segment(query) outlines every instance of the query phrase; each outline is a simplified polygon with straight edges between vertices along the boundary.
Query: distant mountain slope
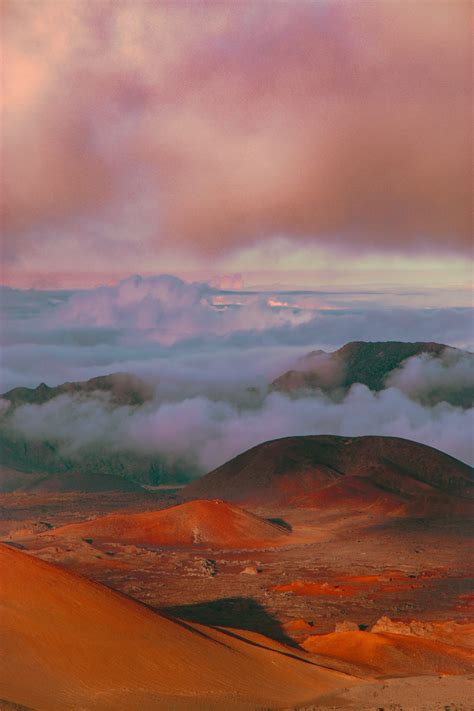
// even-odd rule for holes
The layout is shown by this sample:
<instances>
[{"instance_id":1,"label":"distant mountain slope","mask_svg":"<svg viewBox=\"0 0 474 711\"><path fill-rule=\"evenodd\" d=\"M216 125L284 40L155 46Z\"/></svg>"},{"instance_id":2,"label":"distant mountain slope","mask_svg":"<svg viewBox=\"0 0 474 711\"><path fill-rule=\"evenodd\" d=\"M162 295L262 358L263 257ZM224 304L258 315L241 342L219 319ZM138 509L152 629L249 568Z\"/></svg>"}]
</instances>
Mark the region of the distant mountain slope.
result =
<instances>
[{"instance_id":1,"label":"distant mountain slope","mask_svg":"<svg viewBox=\"0 0 474 711\"><path fill-rule=\"evenodd\" d=\"M0 493L5 493L12 492L24 487L32 484L43 476L37 473L25 472L5 466L0 466Z\"/></svg>"},{"instance_id":2,"label":"distant mountain slope","mask_svg":"<svg viewBox=\"0 0 474 711\"><path fill-rule=\"evenodd\" d=\"M387 386L387 378L397 370L406 360L415 356L426 355L436 359L447 358L453 363L461 357L469 359L474 365L474 354L436 343L417 342L413 343L392 341L382 342L371 342L355 341L347 344L335 352L314 351L300 359L300 368L288 371L274 380L270 386L272 390L288 393L293 393L303 390L314 390L319 388L325 391L331 391L339 389L346 390L355 383L360 383L377 392ZM474 380L470 388L462 387L452 389L444 398L456 405L470 406L474 399ZM443 399L443 395L438 393L438 399Z\"/></svg>"},{"instance_id":3,"label":"distant mountain slope","mask_svg":"<svg viewBox=\"0 0 474 711\"><path fill-rule=\"evenodd\" d=\"M39 440L19 434L11 424L15 412L20 406L43 405L60 396L69 396L79 400L106 399L111 408L123 406L138 408L154 398L154 387L135 376L125 373L113 373L81 382L68 382L52 388L42 383L36 388L17 387L3 394L1 398L12 403L0 416L0 466L20 471L41 474L60 474L64 472L77 472L85 474L116 475L152 484L187 481L194 472L181 466L180 461L170 464L161 457L129 451L114 451L105 447L89 447L77 452L64 451L59 441L54 438ZM14 489L10 482L9 490Z\"/></svg>"},{"instance_id":4,"label":"distant mountain slope","mask_svg":"<svg viewBox=\"0 0 474 711\"><path fill-rule=\"evenodd\" d=\"M410 512L419 510L422 515L428 512L469 510L474 496L474 475L471 467L433 448L404 439L378 436L348 437L322 435L284 438L263 443L239 455L210 473L186 486L181 493L187 498L221 498L229 501L260 504L274 502L287 505L331 507L343 504L352 505L373 504L377 499L384 508L408 507Z\"/></svg>"},{"instance_id":5,"label":"distant mountain slope","mask_svg":"<svg viewBox=\"0 0 474 711\"><path fill-rule=\"evenodd\" d=\"M78 472L86 475L90 473L107 476L120 476L140 482L154 484L188 482L194 473L189 466L183 466L178 461L173 464L166 462L159 456L126 451L116 452L103 449L93 448L74 454L64 455L58 442L54 441L36 441L17 436L8 426L8 422L0 427L1 444L0 449L0 467L38 474L55 474L60 475L67 472ZM10 490L14 489L10 484Z\"/></svg>"},{"instance_id":6,"label":"distant mountain slope","mask_svg":"<svg viewBox=\"0 0 474 711\"><path fill-rule=\"evenodd\" d=\"M312 662L308 656L259 636L256 642L240 634L184 623L161 615L125 596L5 545L0 545L0 602L2 609L0 628L2 663L0 667L0 698L33 709L55 711L70 709L93 711L151 711L164 710L183 711L293 707L312 703L316 697L345 686L353 678Z\"/></svg>"},{"instance_id":7,"label":"distant mountain slope","mask_svg":"<svg viewBox=\"0 0 474 711\"><path fill-rule=\"evenodd\" d=\"M40 493L93 492L110 491L145 491L139 484L124 477L86 472L71 471L45 475L39 472L26 472L0 466L0 493L5 493L17 491Z\"/></svg>"},{"instance_id":8,"label":"distant mountain slope","mask_svg":"<svg viewBox=\"0 0 474 711\"><path fill-rule=\"evenodd\" d=\"M15 406L23 404L42 404L60 395L70 395L87 396L93 393L100 393L107 394L115 405L126 405L133 406L140 405L153 398L153 387L136 376L126 373L118 372L108 375L95 377L86 381L68 382L51 388L43 382L37 388L16 387L0 396L9 401Z\"/></svg>"},{"instance_id":9,"label":"distant mountain slope","mask_svg":"<svg viewBox=\"0 0 474 711\"><path fill-rule=\"evenodd\" d=\"M52 474L35 479L33 482L21 487L21 490L36 493L57 492L55 493L78 492L127 491L131 492L138 491L144 491L140 485L123 477L90 473L76 472L67 472L59 474Z\"/></svg>"},{"instance_id":10,"label":"distant mountain slope","mask_svg":"<svg viewBox=\"0 0 474 711\"><path fill-rule=\"evenodd\" d=\"M82 522L66 525L54 530L53 535L89 537L95 540L170 546L188 546L197 545L236 549L243 548L251 549L284 544L289 542L289 535L287 530L240 508L223 501L213 500L198 501L189 502L158 511L130 514L113 514Z\"/></svg>"}]
</instances>

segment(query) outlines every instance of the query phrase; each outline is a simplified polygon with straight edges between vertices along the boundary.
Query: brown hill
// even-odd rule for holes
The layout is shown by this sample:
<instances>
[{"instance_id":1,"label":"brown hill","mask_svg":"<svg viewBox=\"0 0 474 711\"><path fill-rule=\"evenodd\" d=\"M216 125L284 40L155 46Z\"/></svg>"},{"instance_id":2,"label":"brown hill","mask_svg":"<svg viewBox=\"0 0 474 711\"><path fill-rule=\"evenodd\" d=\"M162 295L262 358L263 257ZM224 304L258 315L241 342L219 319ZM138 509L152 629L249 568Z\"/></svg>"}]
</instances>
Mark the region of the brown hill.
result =
<instances>
[{"instance_id":1,"label":"brown hill","mask_svg":"<svg viewBox=\"0 0 474 711\"><path fill-rule=\"evenodd\" d=\"M162 510L135 514L114 514L75 524L71 524L55 529L53 535L86 537L95 540L169 546L184 546L197 545L235 549L244 548L253 549L288 544L290 537L288 531L257 516L225 502L216 500L208 501L197 500Z\"/></svg>"},{"instance_id":2,"label":"brown hill","mask_svg":"<svg viewBox=\"0 0 474 711\"><path fill-rule=\"evenodd\" d=\"M67 382L55 387L50 387L43 382L37 388L16 387L0 396L4 399L8 400L15 406L26 404L43 404L54 398L65 394L69 395L88 396L92 394L107 394L115 405L127 405L131 406L140 405L152 398L154 393L153 388L138 377L127 373L118 372L108 375L95 377L86 381Z\"/></svg>"},{"instance_id":3,"label":"brown hill","mask_svg":"<svg viewBox=\"0 0 474 711\"><path fill-rule=\"evenodd\" d=\"M276 502L285 505L334 507L345 503L352 506L378 502L384 508L405 508L416 515L418 509L421 516L433 512L465 511L472 504L474 476L471 467L433 448L404 439L378 436L356 437L344 437L320 435L284 438L263 443L239 455L210 473L186 486L181 493L187 498L220 498L230 501L257 504Z\"/></svg>"},{"instance_id":4,"label":"brown hill","mask_svg":"<svg viewBox=\"0 0 474 711\"><path fill-rule=\"evenodd\" d=\"M376 392L385 388L388 376L402 365L408 358L425 354L434 358L449 357L450 361L455 362L457 358L464 357L474 358L472 354L437 343L425 342L360 342L349 342L337 351L330 353L319 351L312 352L300 359L298 368L286 372L272 382L270 389L287 393L319 389L328 392L348 389L353 384L360 382ZM474 385L470 388L452 388L447 392L435 392L430 395L433 402L445 400L452 404L467 407L471 406L474 399Z\"/></svg>"},{"instance_id":5,"label":"brown hill","mask_svg":"<svg viewBox=\"0 0 474 711\"><path fill-rule=\"evenodd\" d=\"M0 596L1 600L0 633L2 662L0 666L0 699L38 710L61 711L68 709L143 711L202 709L252 709L260 707L291 707L308 702L351 682L350 677L314 664L305 656L261 637L247 640L242 635L184 623L164 617L120 594L8 546L0 545Z\"/></svg>"}]
</instances>

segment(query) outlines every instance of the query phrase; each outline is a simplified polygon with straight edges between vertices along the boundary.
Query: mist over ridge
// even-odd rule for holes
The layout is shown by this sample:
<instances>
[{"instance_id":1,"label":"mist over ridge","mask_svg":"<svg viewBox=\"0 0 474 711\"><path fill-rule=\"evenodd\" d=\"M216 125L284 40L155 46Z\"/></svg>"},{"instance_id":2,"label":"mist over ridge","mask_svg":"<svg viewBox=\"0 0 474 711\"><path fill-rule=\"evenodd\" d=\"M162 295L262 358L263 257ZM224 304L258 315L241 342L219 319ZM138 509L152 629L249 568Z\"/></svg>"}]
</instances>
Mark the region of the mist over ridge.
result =
<instances>
[{"instance_id":1,"label":"mist over ridge","mask_svg":"<svg viewBox=\"0 0 474 711\"><path fill-rule=\"evenodd\" d=\"M454 346L464 346L471 313L467 308L432 309L399 307L396 295L342 292L255 292L187 282L164 274L153 278L132 277L112 287L66 292L5 290L6 328L2 371L3 391L1 427L8 446L3 464L31 469L39 462L44 471L66 471L75 467L128 475L143 481L184 480L210 470L255 444L279 437L304 434L389 435L412 439L438 448L470 464L472 460L471 426L474 367L472 354ZM317 377L310 388L274 388L285 372L307 371L316 368ZM342 360L329 355L356 334L358 342L336 351L350 356L346 367L354 368L355 349L361 352L361 363L343 388ZM368 353L379 371L379 385L361 376L360 367L373 368Z\"/></svg>"}]
</instances>

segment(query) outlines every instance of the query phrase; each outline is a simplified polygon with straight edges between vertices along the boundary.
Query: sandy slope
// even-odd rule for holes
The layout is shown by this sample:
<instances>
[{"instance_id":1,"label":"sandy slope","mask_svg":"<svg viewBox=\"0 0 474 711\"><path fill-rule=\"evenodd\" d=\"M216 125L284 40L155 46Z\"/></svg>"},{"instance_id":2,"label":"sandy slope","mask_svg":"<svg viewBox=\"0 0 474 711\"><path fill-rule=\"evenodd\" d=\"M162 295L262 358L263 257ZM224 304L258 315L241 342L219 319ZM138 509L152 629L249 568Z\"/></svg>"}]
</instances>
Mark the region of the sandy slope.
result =
<instances>
[{"instance_id":1,"label":"sandy slope","mask_svg":"<svg viewBox=\"0 0 474 711\"><path fill-rule=\"evenodd\" d=\"M378 633L362 631L344 632L310 636L302 645L306 650L315 654L343 661L385 676L411 676L415 669L417 674L461 674L474 671L474 654L465 647L450 645L436 640L391 633Z\"/></svg>"},{"instance_id":2,"label":"sandy slope","mask_svg":"<svg viewBox=\"0 0 474 711\"><path fill-rule=\"evenodd\" d=\"M104 587L39 560L3 544L0 548L1 581L0 698L41 711L105 711L109 709L124 711L167 709L220 709L293 706L346 686L351 678L316 665L289 649L272 642L267 645L263 638L248 641L237 635L196 625L188 625L160 616L149 609Z\"/></svg>"},{"instance_id":3,"label":"sandy slope","mask_svg":"<svg viewBox=\"0 0 474 711\"><path fill-rule=\"evenodd\" d=\"M114 514L92 520L60 527L52 533L56 536L77 536L106 541L173 546L206 545L224 548L249 549L288 544L292 538L286 530L242 509L222 501L203 501L197 500L162 510L135 514Z\"/></svg>"}]
</instances>

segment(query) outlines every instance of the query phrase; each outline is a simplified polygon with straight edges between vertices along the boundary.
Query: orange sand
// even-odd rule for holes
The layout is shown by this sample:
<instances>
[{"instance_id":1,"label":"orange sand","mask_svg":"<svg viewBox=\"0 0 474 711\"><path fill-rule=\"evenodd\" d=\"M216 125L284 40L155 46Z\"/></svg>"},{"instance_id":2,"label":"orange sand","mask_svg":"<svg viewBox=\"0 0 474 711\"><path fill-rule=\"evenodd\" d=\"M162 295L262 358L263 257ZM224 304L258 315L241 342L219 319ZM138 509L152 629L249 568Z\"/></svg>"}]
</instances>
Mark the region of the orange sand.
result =
<instances>
[{"instance_id":1,"label":"orange sand","mask_svg":"<svg viewBox=\"0 0 474 711\"><path fill-rule=\"evenodd\" d=\"M291 536L286 530L236 506L217 500L197 500L162 510L136 514L114 514L75 524L66 525L55 530L52 534L56 536L78 536L95 540L170 546L184 546L197 545L239 549L244 548L250 549L289 544Z\"/></svg>"},{"instance_id":2,"label":"orange sand","mask_svg":"<svg viewBox=\"0 0 474 711\"><path fill-rule=\"evenodd\" d=\"M301 704L351 683L351 677L319 666L303 655L259 636L258 640L247 640L241 635L168 619L118 593L5 545L0 545L0 600L2 607L0 618L0 698L42 711L70 711L75 708L93 711L156 711L160 709L250 709Z\"/></svg>"},{"instance_id":3,"label":"orange sand","mask_svg":"<svg viewBox=\"0 0 474 711\"><path fill-rule=\"evenodd\" d=\"M306 639L302 646L308 651L315 654L347 662L387 676L422 674L458 674L467 673L473 669L474 655L466 648L443 643L435 640L390 633L379 633L352 631L310 637Z\"/></svg>"},{"instance_id":4,"label":"orange sand","mask_svg":"<svg viewBox=\"0 0 474 711\"><path fill-rule=\"evenodd\" d=\"M298 580L275 586L271 589L277 592L291 592L296 595L311 596L322 596L326 595L344 597L353 596L364 590L373 588L373 594L378 594L390 592L399 592L420 587L425 583L427 579L436 578L436 573L426 573L415 578L408 577L400 571L387 571L377 575L339 576L331 583L324 581L308 581Z\"/></svg>"}]
</instances>

